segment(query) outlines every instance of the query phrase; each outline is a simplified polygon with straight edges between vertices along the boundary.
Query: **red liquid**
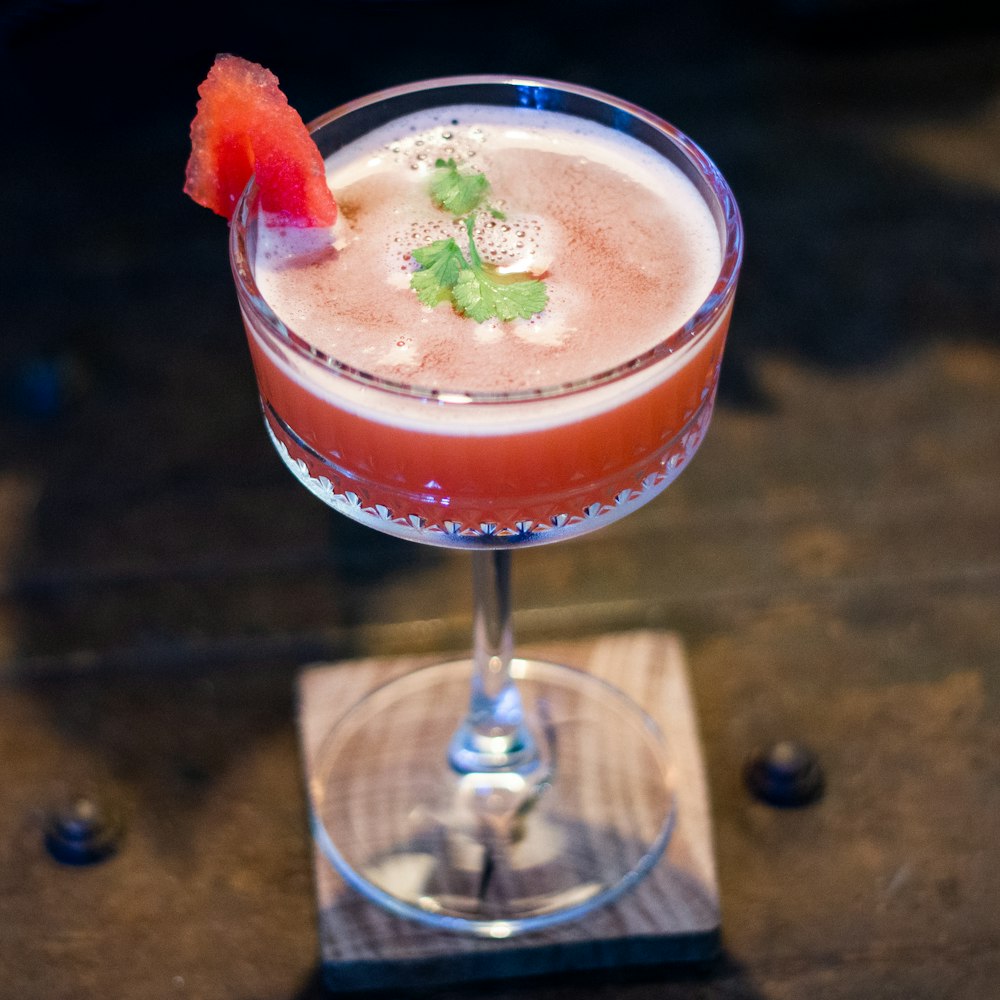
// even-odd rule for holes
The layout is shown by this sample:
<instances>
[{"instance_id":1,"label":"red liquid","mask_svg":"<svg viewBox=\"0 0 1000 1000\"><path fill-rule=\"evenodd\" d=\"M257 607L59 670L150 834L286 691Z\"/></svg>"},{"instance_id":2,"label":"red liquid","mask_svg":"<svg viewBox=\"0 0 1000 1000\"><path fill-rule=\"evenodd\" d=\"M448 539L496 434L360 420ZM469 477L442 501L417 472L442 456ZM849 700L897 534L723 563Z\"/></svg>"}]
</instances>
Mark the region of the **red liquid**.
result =
<instances>
[{"instance_id":1,"label":"red liquid","mask_svg":"<svg viewBox=\"0 0 1000 1000\"><path fill-rule=\"evenodd\" d=\"M319 491L356 496L352 516L397 524L400 535L419 529L423 540L445 544L465 538L525 536L524 540L543 541L553 528L581 526L592 517L596 522L654 496L679 473L700 442L711 413L728 320L727 314L701 350L659 384L634 399L581 420L527 432L469 436L407 429L355 414L304 388L250 332L250 346L270 431L287 449L288 457Z\"/></svg>"}]
</instances>

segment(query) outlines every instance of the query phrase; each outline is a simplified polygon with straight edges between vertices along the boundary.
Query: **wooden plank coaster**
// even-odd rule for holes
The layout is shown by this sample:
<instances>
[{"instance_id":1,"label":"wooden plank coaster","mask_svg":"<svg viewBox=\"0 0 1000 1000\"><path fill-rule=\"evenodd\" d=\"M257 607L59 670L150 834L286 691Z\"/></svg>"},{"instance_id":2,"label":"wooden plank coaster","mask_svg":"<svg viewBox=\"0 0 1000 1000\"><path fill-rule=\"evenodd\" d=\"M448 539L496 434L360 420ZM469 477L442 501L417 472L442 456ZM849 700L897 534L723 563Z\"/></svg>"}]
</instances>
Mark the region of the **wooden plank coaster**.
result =
<instances>
[{"instance_id":1,"label":"wooden plank coaster","mask_svg":"<svg viewBox=\"0 0 1000 1000\"><path fill-rule=\"evenodd\" d=\"M593 969L709 960L719 951L720 914L707 787L681 642L672 632L641 631L606 635L584 642L564 643L519 650L519 656L572 664L612 683L641 705L665 732L676 767L677 820L665 855L636 887L616 901L574 922L501 940L489 940L441 931L389 914L348 887L316 846L315 860L320 950L327 989L344 993L399 989L411 986L445 986L477 981ZM357 660L306 667L299 677L299 722L307 784L318 747L331 724L367 692L397 675L443 658L423 656Z\"/></svg>"}]
</instances>

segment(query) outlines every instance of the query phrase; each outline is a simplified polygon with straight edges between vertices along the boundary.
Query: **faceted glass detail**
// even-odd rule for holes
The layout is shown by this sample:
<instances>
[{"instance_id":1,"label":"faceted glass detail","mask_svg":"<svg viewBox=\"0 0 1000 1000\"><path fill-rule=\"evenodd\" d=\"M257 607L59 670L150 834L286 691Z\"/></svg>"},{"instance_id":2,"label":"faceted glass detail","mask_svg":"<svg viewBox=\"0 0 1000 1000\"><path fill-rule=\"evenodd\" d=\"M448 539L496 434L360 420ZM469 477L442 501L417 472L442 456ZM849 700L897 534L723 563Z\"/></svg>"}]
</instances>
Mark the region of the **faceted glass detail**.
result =
<instances>
[{"instance_id":1,"label":"faceted glass detail","mask_svg":"<svg viewBox=\"0 0 1000 1000\"><path fill-rule=\"evenodd\" d=\"M628 487L618 492L612 504L596 501L549 516L543 521L527 516L517 516L508 523L480 522L469 524L447 517L434 522L423 515L396 509L389 503L365 503L356 490L339 488L329 476L314 474L307 462L292 453L300 449L297 442L284 440L284 434L266 418L265 425L276 449L286 465L303 485L332 508L359 522L368 523L382 531L430 544L455 547L472 546L499 547L547 542L587 532L624 516L655 497L679 475L701 443L711 418L712 401L708 399L682 435L668 446L653 472L644 475L636 487Z\"/></svg>"}]
</instances>

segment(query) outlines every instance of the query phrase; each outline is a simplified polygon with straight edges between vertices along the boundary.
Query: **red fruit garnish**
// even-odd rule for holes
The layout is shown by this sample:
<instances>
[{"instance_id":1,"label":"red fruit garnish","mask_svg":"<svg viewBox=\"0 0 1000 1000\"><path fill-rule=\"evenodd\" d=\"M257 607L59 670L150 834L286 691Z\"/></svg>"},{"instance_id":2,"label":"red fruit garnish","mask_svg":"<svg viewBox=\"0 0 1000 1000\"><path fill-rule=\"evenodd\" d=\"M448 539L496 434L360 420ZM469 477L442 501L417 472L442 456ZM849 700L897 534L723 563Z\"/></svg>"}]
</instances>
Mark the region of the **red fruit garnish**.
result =
<instances>
[{"instance_id":1,"label":"red fruit garnish","mask_svg":"<svg viewBox=\"0 0 1000 1000\"><path fill-rule=\"evenodd\" d=\"M187 166L184 191L198 203L231 220L237 202L251 176L255 174L263 210L271 215L270 223L300 228L332 225L337 215L337 205L326 183L323 158L298 113L288 103L274 75L264 67L233 55L218 55L199 91L200 98L191 128L192 151Z\"/></svg>"}]
</instances>

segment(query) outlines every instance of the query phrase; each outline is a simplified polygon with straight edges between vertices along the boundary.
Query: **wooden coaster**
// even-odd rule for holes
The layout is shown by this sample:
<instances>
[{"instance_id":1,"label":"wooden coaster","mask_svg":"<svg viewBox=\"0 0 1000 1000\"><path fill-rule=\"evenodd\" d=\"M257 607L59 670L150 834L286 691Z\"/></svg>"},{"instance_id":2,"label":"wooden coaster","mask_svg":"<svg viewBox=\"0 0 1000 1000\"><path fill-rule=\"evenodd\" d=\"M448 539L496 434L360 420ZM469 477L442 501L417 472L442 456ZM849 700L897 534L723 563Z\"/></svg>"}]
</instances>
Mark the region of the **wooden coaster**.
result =
<instances>
[{"instance_id":1,"label":"wooden coaster","mask_svg":"<svg viewBox=\"0 0 1000 1000\"><path fill-rule=\"evenodd\" d=\"M613 683L644 708L665 733L676 764L677 824L665 854L647 877L622 898L575 922L502 940L487 940L444 932L394 916L361 897L343 881L317 847L315 852L320 944L325 982L334 993L400 989L410 986L445 986L468 982L591 969L708 960L718 952L720 915L707 789L681 643L673 633L646 631L607 635L593 640L518 650L521 656L571 664ZM350 661L306 667L299 678L299 719L307 784L321 739L340 715L376 685L442 657L410 657Z\"/></svg>"}]
</instances>

